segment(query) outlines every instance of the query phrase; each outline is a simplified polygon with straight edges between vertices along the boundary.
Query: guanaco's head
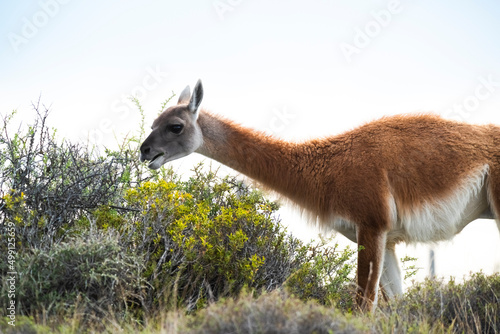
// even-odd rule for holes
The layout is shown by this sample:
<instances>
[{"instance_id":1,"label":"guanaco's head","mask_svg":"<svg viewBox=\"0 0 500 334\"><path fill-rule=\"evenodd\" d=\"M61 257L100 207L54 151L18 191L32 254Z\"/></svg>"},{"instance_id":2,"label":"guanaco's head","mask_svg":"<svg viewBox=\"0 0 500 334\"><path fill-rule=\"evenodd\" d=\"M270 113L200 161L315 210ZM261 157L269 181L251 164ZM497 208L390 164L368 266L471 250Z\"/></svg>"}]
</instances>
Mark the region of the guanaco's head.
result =
<instances>
[{"instance_id":1,"label":"guanaco's head","mask_svg":"<svg viewBox=\"0 0 500 334\"><path fill-rule=\"evenodd\" d=\"M198 149L203 144L203 138L201 130L197 122L199 112L199 108L203 95L203 89L201 81L199 79L191 96L189 85L184 89L180 95L178 100L178 104L169 108L161 113L153 123L151 133L142 144L140 148L140 158L141 162L150 161L148 167L152 169L157 169L167 162L186 156Z\"/></svg>"}]
</instances>

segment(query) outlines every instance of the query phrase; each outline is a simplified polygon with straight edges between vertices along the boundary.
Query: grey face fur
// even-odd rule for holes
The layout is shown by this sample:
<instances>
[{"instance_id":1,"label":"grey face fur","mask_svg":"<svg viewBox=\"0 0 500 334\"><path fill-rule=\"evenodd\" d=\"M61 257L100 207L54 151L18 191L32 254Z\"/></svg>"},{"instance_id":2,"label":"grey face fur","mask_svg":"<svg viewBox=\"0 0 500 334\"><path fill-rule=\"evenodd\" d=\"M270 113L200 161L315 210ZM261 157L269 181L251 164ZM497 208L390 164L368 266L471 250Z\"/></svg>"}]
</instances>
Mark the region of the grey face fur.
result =
<instances>
[{"instance_id":1,"label":"grey face fur","mask_svg":"<svg viewBox=\"0 0 500 334\"><path fill-rule=\"evenodd\" d=\"M140 147L140 158L141 162L150 161L148 167L152 169L157 169L167 162L186 156L198 149L203 144L203 136L197 121L199 113L199 106L203 97L203 89L201 80L198 80L191 97L190 93L190 89L188 85L179 96L178 104L163 111L153 123L152 131Z\"/></svg>"}]
</instances>

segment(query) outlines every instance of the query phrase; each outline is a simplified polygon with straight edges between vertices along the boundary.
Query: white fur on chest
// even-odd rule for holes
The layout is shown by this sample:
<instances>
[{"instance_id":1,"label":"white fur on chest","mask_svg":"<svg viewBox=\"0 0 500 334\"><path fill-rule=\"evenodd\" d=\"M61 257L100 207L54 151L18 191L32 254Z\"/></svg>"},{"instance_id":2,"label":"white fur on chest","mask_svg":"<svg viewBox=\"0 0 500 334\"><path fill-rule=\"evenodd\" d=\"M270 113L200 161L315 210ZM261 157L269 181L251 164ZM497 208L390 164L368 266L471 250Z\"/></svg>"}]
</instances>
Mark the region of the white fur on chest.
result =
<instances>
[{"instance_id":1,"label":"white fur on chest","mask_svg":"<svg viewBox=\"0 0 500 334\"><path fill-rule=\"evenodd\" d=\"M403 241L408 243L417 242L433 242L450 239L459 232L468 224L479 217L489 207L485 180L489 167L486 165L471 174L455 191L450 197L426 203L422 206L403 211L396 206L394 199L391 194L389 201L391 210L390 217L392 228L389 232L387 238L388 243ZM333 228L351 240L356 242L356 229L355 225L344 219L337 217L333 221Z\"/></svg>"}]
</instances>

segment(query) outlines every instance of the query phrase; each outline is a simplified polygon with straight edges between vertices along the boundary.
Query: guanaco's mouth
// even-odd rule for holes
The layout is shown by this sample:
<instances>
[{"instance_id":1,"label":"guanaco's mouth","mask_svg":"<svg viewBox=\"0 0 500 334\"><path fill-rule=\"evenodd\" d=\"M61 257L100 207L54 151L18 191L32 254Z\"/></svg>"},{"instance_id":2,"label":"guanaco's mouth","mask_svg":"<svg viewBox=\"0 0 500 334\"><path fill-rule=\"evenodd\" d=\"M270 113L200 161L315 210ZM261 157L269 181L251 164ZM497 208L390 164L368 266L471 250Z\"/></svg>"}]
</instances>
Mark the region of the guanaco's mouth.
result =
<instances>
[{"instance_id":1,"label":"guanaco's mouth","mask_svg":"<svg viewBox=\"0 0 500 334\"><path fill-rule=\"evenodd\" d=\"M149 164L148 165L149 168L153 168L153 164L154 165L156 160L165 155L165 153L161 152L156 155L151 159ZM153 169L159 168L157 167Z\"/></svg>"},{"instance_id":2,"label":"guanaco's mouth","mask_svg":"<svg viewBox=\"0 0 500 334\"><path fill-rule=\"evenodd\" d=\"M154 156L151 160L151 162L152 162L158 158L164 155L165 153L162 152Z\"/></svg>"}]
</instances>

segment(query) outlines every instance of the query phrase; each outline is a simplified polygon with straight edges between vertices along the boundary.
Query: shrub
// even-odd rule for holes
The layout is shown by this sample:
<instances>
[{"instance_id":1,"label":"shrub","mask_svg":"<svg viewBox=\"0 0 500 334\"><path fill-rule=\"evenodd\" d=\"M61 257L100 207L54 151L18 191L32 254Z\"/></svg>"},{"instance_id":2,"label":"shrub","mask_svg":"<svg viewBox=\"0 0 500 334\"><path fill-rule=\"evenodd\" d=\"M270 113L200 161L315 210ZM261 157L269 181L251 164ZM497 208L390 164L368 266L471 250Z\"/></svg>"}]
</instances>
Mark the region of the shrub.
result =
<instances>
[{"instance_id":1,"label":"shrub","mask_svg":"<svg viewBox=\"0 0 500 334\"><path fill-rule=\"evenodd\" d=\"M348 250L340 256L325 243L319 246L305 245L287 233L273 215L278 205L266 200L260 192L247 187L230 177L220 178L211 171L203 173L200 166L194 170L196 176L185 182L176 183L166 180L144 183L137 188L130 189L126 195L127 205L138 210L133 216L134 226L126 225L118 229L129 248L145 255L146 263L145 277L154 289L150 290L147 304L153 307L159 303L168 308L185 307L189 310L195 310L223 297L235 296L246 286L256 291L271 290L281 286L293 272L300 271L287 284L297 294L308 284L308 292L299 294L303 299L314 297L323 302L349 298L336 290L345 285L352 264L343 264L353 255Z\"/></svg>"},{"instance_id":2,"label":"shrub","mask_svg":"<svg viewBox=\"0 0 500 334\"><path fill-rule=\"evenodd\" d=\"M418 328L425 325L437 332L448 331L474 333L500 333L500 275L485 276L481 273L476 273L459 285L452 277L447 284L442 280L428 279L411 287L404 298L398 299L382 308L383 313L393 313L392 320L393 324L398 330L406 332L412 328Z\"/></svg>"},{"instance_id":3,"label":"shrub","mask_svg":"<svg viewBox=\"0 0 500 334\"><path fill-rule=\"evenodd\" d=\"M313 299L328 307L336 306L345 311L352 311L354 304L353 295L355 291L356 284L351 276L355 266L353 259L356 252L348 247L343 250L338 250L338 244L331 245L333 237L329 239L320 238L319 242L306 245L299 248L297 253L296 260L300 265L297 269L288 279L285 286L296 296L305 301Z\"/></svg>"},{"instance_id":4,"label":"shrub","mask_svg":"<svg viewBox=\"0 0 500 334\"><path fill-rule=\"evenodd\" d=\"M237 301L229 300L208 307L186 321L185 328L181 328L180 332L196 334L242 333L282 333L286 334L317 333L366 333L368 328L359 321L355 321L343 315L333 308L326 308L310 301L306 303L279 291L274 291L254 299L250 295L242 296Z\"/></svg>"},{"instance_id":5,"label":"shrub","mask_svg":"<svg viewBox=\"0 0 500 334\"><path fill-rule=\"evenodd\" d=\"M136 182L140 182L143 172L141 167L137 165L135 151L133 155L127 148L117 152L107 151L106 155L100 154L97 149L64 141L58 143L55 137L55 130L51 130L45 125L49 114L48 110L41 111L39 104L34 107L37 114L32 125L25 130L20 130L12 136L8 131L14 113L3 119L3 125L0 131L0 223L0 236L5 234L4 227L10 222L15 222L18 246L30 249L34 247L48 249L55 243L63 241L67 234L72 234L74 222L84 214L102 205L119 205L124 191ZM0 251L7 244L0 239Z\"/></svg>"},{"instance_id":6,"label":"shrub","mask_svg":"<svg viewBox=\"0 0 500 334\"><path fill-rule=\"evenodd\" d=\"M71 314L77 311L88 315L101 316L112 310L116 313L127 309L132 300L140 301L140 294L145 284L141 277L142 265L142 259L139 254L134 256L124 252L120 246L116 237L100 234L90 234L85 238L80 238L55 245L51 250L35 249L20 256L16 262L17 280L16 284L17 296L17 314L38 315ZM3 281L0 297L2 308L7 308L7 283Z\"/></svg>"}]
</instances>

